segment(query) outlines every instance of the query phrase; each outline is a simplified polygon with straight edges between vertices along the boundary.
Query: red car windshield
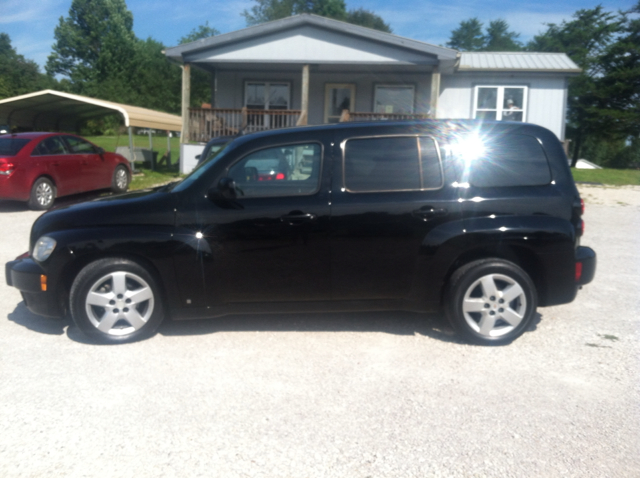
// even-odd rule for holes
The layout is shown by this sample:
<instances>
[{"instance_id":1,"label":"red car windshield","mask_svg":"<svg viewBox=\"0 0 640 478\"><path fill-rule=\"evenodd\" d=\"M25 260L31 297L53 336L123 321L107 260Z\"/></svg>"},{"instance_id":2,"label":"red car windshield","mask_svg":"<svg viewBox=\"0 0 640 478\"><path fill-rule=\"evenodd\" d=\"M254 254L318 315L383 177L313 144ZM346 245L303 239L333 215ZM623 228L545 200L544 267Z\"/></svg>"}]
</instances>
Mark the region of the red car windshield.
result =
<instances>
[{"instance_id":1,"label":"red car windshield","mask_svg":"<svg viewBox=\"0 0 640 478\"><path fill-rule=\"evenodd\" d=\"M0 137L0 156L15 156L25 145L31 141L30 139L23 139L7 137Z\"/></svg>"}]
</instances>

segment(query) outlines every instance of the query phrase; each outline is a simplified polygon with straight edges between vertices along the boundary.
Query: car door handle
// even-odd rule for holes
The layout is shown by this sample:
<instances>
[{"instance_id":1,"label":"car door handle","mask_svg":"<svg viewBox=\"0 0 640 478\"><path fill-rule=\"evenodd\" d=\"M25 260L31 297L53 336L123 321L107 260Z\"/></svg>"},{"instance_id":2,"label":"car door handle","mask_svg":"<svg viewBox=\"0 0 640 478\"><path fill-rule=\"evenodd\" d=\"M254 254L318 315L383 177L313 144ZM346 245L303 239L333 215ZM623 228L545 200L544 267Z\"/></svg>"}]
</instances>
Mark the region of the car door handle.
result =
<instances>
[{"instance_id":1,"label":"car door handle","mask_svg":"<svg viewBox=\"0 0 640 478\"><path fill-rule=\"evenodd\" d=\"M421 218L425 220L436 217L444 216L448 214L448 210L444 208L436 208L429 206L425 206L421 208L412 212L413 216Z\"/></svg>"},{"instance_id":2,"label":"car door handle","mask_svg":"<svg viewBox=\"0 0 640 478\"><path fill-rule=\"evenodd\" d=\"M308 213L304 213L300 211L294 211L286 215L281 216L281 221L289 224L290 225L297 225L309 222L316 219L316 215Z\"/></svg>"}]
</instances>

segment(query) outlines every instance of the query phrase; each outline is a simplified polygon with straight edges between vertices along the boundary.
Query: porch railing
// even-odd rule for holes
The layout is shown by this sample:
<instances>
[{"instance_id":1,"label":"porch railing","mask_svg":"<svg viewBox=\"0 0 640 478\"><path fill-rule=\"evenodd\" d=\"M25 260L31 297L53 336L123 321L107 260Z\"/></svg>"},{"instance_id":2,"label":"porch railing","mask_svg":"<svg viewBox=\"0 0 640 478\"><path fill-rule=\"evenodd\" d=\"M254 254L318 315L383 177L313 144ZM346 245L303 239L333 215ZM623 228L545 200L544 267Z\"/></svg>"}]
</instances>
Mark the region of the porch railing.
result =
<instances>
[{"instance_id":1,"label":"porch railing","mask_svg":"<svg viewBox=\"0 0 640 478\"><path fill-rule=\"evenodd\" d=\"M244 108L238 109L203 108L189 108L189 140L196 142L205 142L214 137L236 135L242 131L246 133L295 126L301 113L301 110L253 110ZM340 121L371 121L425 119L431 118L426 114L389 114L383 113L349 112L345 110Z\"/></svg>"},{"instance_id":2,"label":"porch railing","mask_svg":"<svg viewBox=\"0 0 640 478\"><path fill-rule=\"evenodd\" d=\"M431 115L425 114L420 114L382 113L354 112L348 112L348 121L363 121L406 120L416 120L429 119Z\"/></svg>"},{"instance_id":3,"label":"porch railing","mask_svg":"<svg viewBox=\"0 0 640 478\"><path fill-rule=\"evenodd\" d=\"M189 108L189 140L205 142L214 137L235 135L242 131L246 133L295 126L301 113L299 110L253 110L244 108L240 109L196 108Z\"/></svg>"}]
</instances>

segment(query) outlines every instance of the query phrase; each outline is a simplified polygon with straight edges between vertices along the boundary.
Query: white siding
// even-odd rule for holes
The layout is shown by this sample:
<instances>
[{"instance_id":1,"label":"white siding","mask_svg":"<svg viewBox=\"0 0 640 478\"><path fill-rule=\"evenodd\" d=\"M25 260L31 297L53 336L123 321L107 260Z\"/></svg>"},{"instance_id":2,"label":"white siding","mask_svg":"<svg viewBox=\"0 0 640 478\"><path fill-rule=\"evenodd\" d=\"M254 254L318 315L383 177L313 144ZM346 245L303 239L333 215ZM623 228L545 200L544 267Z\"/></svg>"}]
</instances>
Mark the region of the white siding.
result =
<instances>
[{"instance_id":1,"label":"white siding","mask_svg":"<svg viewBox=\"0 0 640 478\"><path fill-rule=\"evenodd\" d=\"M493 85L497 86L520 85L529 87L527 114L525 121L543 126L556 134L563 141L566 105L566 81L564 76L529 73L514 74L506 73L463 73L459 72L453 75L442 76L438 113L438 118L461 118L468 119L472 118L473 110L474 86L479 85Z\"/></svg>"},{"instance_id":2,"label":"white siding","mask_svg":"<svg viewBox=\"0 0 640 478\"><path fill-rule=\"evenodd\" d=\"M302 26L296 28L217 47L214 52L205 51L199 54L194 54L190 61L201 62L262 62L295 63L305 62L309 63L378 64L416 64L435 63L436 57L425 53L420 53L333 31L324 30L313 26Z\"/></svg>"}]
</instances>

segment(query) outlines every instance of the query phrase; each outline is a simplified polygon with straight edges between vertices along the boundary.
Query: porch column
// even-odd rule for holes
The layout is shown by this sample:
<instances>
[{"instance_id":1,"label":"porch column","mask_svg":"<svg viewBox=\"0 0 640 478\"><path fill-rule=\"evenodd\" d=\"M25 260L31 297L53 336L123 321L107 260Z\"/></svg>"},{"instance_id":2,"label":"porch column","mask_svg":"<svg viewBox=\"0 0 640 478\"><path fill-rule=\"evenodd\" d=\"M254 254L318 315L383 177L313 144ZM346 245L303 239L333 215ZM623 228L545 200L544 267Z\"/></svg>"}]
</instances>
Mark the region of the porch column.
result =
<instances>
[{"instance_id":1,"label":"porch column","mask_svg":"<svg viewBox=\"0 0 640 478\"><path fill-rule=\"evenodd\" d=\"M438 103L439 99L440 85L441 75L437 67L435 67L432 73L431 80L430 106L430 114L433 119L437 118L438 110Z\"/></svg>"},{"instance_id":2,"label":"porch column","mask_svg":"<svg viewBox=\"0 0 640 478\"><path fill-rule=\"evenodd\" d=\"M210 76L211 81L210 85L211 91L211 99L210 103L212 108L217 108L217 71L214 69L211 73L211 78Z\"/></svg>"},{"instance_id":3,"label":"porch column","mask_svg":"<svg viewBox=\"0 0 640 478\"><path fill-rule=\"evenodd\" d=\"M308 114L309 92L309 65L304 65L302 71L302 82L301 105L301 113L299 118L296 125L308 125Z\"/></svg>"},{"instance_id":4,"label":"porch column","mask_svg":"<svg viewBox=\"0 0 640 478\"><path fill-rule=\"evenodd\" d=\"M181 143L189 143L189 117L190 95L190 64L186 63L182 67L182 107L181 111L182 119Z\"/></svg>"}]
</instances>

